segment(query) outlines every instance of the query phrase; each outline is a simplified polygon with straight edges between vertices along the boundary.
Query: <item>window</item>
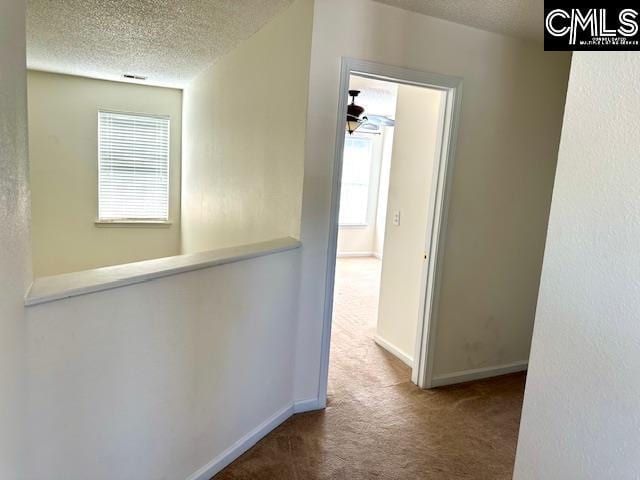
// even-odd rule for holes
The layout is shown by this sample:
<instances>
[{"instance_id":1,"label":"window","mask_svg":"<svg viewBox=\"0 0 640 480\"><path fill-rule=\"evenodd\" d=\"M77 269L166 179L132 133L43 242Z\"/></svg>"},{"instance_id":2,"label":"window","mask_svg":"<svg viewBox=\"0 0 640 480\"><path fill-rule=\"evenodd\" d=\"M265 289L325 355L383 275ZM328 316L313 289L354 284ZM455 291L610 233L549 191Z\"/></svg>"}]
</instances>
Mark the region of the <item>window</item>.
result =
<instances>
[{"instance_id":1,"label":"window","mask_svg":"<svg viewBox=\"0 0 640 480\"><path fill-rule=\"evenodd\" d=\"M372 153L372 139L348 135L345 139L341 194L339 220L339 225L367 225L368 221L369 185L371 173Z\"/></svg>"},{"instance_id":2,"label":"window","mask_svg":"<svg viewBox=\"0 0 640 480\"><path fill-rule=\"evenodd\" d=\"M170 121L168 117L99 111L98 120L98 221L168 221L169 203L169 131Z\"/></svg>"}]
</instances>

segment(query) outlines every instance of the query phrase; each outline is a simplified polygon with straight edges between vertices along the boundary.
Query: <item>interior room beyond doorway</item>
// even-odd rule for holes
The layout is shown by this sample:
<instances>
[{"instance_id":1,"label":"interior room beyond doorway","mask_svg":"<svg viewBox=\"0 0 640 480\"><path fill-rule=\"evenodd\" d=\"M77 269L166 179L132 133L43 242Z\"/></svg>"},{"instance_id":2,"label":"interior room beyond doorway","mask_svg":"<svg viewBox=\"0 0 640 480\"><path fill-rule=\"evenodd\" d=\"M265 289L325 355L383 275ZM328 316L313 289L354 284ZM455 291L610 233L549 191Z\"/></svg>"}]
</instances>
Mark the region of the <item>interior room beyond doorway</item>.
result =
<instances>
[{"instance_id":1,"label":"interior room beyond doorway","mask_svg":"<svg viewBox=\"0 0 640 480\"><path fill-rule=\"evenodd\" d=\"M377 264L378 279L369 283L370 293L366 298L370 305L362 306L362 315L374 324L368 341L376 343L411 368L414 362L414 352L421 308L426 242L434 166L438 151L438 140L442 130L443 92L434 89L351 75L348 90L360 92L353 100L365 109L365 120L354 133L345 133L337 253L339 260L336 281L340 272L362 268L366 270ZM362 276L354 275L352 281L367 276L364 272Z\"/></svg>"}]
</instances>

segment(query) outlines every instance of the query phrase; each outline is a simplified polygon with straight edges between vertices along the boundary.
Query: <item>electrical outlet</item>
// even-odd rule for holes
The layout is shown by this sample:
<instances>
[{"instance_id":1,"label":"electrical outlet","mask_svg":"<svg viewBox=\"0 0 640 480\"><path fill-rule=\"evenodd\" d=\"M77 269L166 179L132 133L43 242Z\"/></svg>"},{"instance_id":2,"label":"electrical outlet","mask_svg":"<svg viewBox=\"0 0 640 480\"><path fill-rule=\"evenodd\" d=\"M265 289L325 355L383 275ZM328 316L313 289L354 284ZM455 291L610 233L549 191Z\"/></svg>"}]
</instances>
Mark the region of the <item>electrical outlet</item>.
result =
<instances>
[{"instance_id":1,"label":"electrical outlet","mask_svg":"<svg viewBox=\"0 0 640 480\"><path fill-rule=\"evenodd\" d=\"M393 225L396 226L400 226L401 218L401 212L399 211L395 211L393 215Z\"/></svg>"}]
</instances>

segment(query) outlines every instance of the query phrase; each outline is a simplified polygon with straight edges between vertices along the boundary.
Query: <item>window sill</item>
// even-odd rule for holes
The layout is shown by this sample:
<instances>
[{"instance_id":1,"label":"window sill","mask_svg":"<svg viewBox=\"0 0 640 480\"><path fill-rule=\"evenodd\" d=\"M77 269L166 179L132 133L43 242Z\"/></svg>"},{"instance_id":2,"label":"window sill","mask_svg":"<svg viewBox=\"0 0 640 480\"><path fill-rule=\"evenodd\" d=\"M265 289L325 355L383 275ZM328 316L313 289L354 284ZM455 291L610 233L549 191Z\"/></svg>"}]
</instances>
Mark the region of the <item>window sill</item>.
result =
<instances>
[{"instance_id":1,"label":"window sill","mask_svg":"<svg viewBox=\"0 0 640 480\"><path fill-rule=\"evenodd\" d=\"M339 224L339 228L349 228L347 229L356 228L366 228L370 225L367 223L348 223L346 224Z\"/></svg>"},{"instance_id":2,"label":"window sill","mask_svg":"<svg viewBox=\"0 0 640 480\"><path fill-rule=\"evenodd\" d=\"M162 258L149 260L39 278L35 279L25 298L25 306L31 306L144 282L159 278L250 259L301 248L301 241L287 237L258 243Z\"/></svg>"},{"instance_id":3,"label":"window sill","mask_svg":"<svg viewBox=\"0 0 640 480\"><path fill-rule=\"evenodd\" d=\"M152 220L96 220L94 223L96 227L121 227L128 228L132 227L145 228L145 227L152 228L156 228L169 227L172 225L172 221Z\"/></svg>"}]
</instances>

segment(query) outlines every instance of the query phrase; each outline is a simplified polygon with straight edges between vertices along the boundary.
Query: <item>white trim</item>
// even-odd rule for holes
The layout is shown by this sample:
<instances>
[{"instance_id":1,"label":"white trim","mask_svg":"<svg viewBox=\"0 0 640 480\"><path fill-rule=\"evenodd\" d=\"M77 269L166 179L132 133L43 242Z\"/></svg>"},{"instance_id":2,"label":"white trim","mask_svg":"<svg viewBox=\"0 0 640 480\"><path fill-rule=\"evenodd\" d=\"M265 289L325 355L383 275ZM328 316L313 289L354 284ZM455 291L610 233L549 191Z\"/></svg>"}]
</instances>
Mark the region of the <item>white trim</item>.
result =
<instances>
[{"instance_id":1,"label":"white trim","mask_svg":"<svg viewBox=\"0 0 640 480\"><path fill-rule=\"evenodd\" d=\"M375 252L338 252L337 255L338 258L342 258L361 257L374 257L376 256Z\"/></svg>"},{"instance_id":2,"label":"white trim","mask_svg":"<svg viewBox=\"0 0 640 480\"><path fill-rule=\"evenodd\" d=\"M186 480L209 480L215 475L252 447L265 436L289 418L294 412L294 406L290 405L277 412L257 427L241 438L208 463L189 476Z\"/></svg>"},{"instance_id":3,"label":"white trim","mask_svg":"<svg viewBox=\"0 0 640 480\"><path fill-rule=\"evenodd\" d=\"M378 252L373 252L373 256L378 259L381 260L383 259L383 254Z\"/></svg>"},{"instance_id":4,"label":"white trim","mask_svg":"<svg viewBox=\"0 0 640 480\"><path fill-rule=\"evenodd\" d=\"M454 156L454 150L461 107L462 79L458 77L418 71L366 61L342 57L339 88L334 158L332 177L331 203L327 252L323 318L318 386L319 400L324 407L326 402L336 261L339 224L339 211L344 142L344 120L347 109L349 76L353 73L364 77L432 88L446 93L444 118L445 122L435 177L439 180L430 207L430 230L426 240L434 247L425 263L423 305L418 321L418 332L411 379L422 388L431 387L436 317L444 242Z\"/></svg>"},{"instance_id":5,"label":"white trim","mask_svg":"<svg viewBox=\"0 0 640 480\"><path fill-rule=\"evenodd\" d=\"M337 113L337 119L334 156L334 166L332 175L331 198L328 247L326 261L325 294L324 301L323 320L320 355L320 365L318 383L318 397L321 404L325 407L328 384L328 375L332 318L335 275L337 254L337 246L339 227L339 214L342 168L342 159L345 139L344 130L344 120L346 116L348 103L347 92L349 82L350 68L348 60L343 58L341 68L339 83L340 93L338 97L339 101Z\"/></svg>"},{"instance_id":6,"label":"white trim","mask_svg":"<svg viewBox=\"0 0 640 480\"><path fill-rule=\"evenodd\" d=\"M94 225L101 228L108 227L152 227L150 228L159 227L170 227L173 223L168 220L123 220L95 220Z\"/></svg>"},{"instance_id":7,"label":"white trim","mask_svg":"<svg viewBox=\"0 0 640 480\"><path fill-rule=\"evenodd\" d=\"M365 223L343 223L339 224L339 228L346 229L365 229L369 227L369 223L367 222Z\"/></svg>"},{"instance_id":8,"label":"white trim","mask_svg":"<svg viewBox=\"0 0 640 480\"><path fill-rule=\"evenodd\" d=\"M431 387L437 387L466 382L488 378L527 370L528 366L528 361L521 361L508 364L467 370L455 372L449 374L437 375L432 378Z\"/></svg>"},{"instance_id":9,"label":"white trim","mask_svg":"<svg viewBox=\"0 0 640 480\"><path fill-rule=\"evenodd\" d=\"M324 408L321 402L320 403L317 397L313 398L294 402L293 407L293 411L295 414L308 412L320 410Z\"/></svg>"},{"instance_id":10,"label":"white trim","mask_svg":"<svg viewBox=\"0 0 640 480\"><path fill-rule=\"evenodd\" d=\"M25 305L30 306L143 282L158 278L269 255L299 248L302 242L289 237L269 241L228 248L162 258L52 276L35 279L25 297Z\"/></svg>"},{"instance_id":11,"label":"white trim","mask_svg":"<svg viewBox=\"0 0 640 480\"><path fill-rule=\"evenodd\" d=\"M319 410L323 408L318 398L306 399L308 400L297 401L290 405L278 411L264 422L244 436L205 465L189 476L186 480L209 480L218 473L242 455L268 434L295 414Z\"/></svg>"},{"instance_id":12,"label":"white trim","mask_svg":"<svg viewBox=\"0 0 640 480\"><path fill-rule=\"evenodd\" d=\"M438 160L434 169L432 182L435 188L432 188L429 210L429 221L425 247L428 257L423 270L419 321L417 325L415 355L417 362L412 372L412 381L422 388L433 388L433 368L435 357L435 344L437 336L439 303L446 237L448 214L455 156L455 149L461 109L462 79L457 79L455 86L447 90L441 110L440 125L444 126L438 144Z\"/></svg>"},{"instance_id":13,"label":"white trim","mask_svg":"<svg viewBox=\"0 0 640 480\"><path fill-rule=\"evenodd\" d=\"M413 358L396 346L389 342L385 340L376 333L373 338L374 342L379 346L388 352L396 357L404 363L411 368L413 368Z\"/></svg>"}]
</instances>

